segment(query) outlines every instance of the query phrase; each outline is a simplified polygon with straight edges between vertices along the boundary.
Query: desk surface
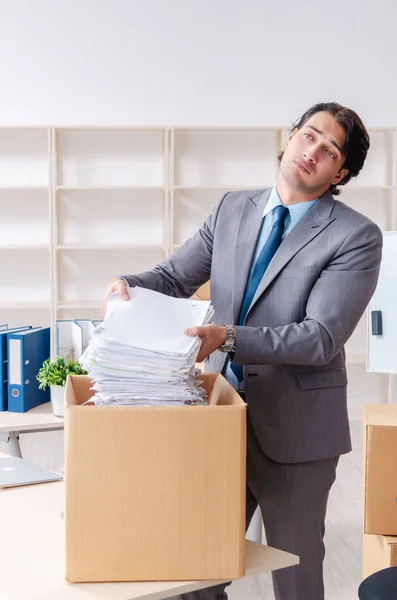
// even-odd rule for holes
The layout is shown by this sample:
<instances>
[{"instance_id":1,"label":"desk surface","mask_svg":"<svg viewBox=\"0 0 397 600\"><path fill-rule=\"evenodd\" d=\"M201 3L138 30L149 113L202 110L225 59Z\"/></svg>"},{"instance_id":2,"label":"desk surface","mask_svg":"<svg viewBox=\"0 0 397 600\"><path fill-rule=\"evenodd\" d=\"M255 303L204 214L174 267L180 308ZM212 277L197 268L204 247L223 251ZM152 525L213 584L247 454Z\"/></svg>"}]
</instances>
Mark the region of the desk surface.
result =
<instances>
[{"instance_id":1,"label":"desk surface","mask_svg":"<svg viewBox=\"0 0 397 600\"><path fill-rule=\"evenodd\" d=\"M216 581L202 582L156 582L76 584L68 584L64 579L64 520L60 517L64 506L64 482L57 482L0 491L0 528L2 540L0 547L0 563L1 567L0 588L0 600L146 600L159 600L216 584ZM247 541L247 564L246 577L260 573L298 564L298 557L266 546Z\"/></svg>"},{"instance_id":2,"label":"desk surface","mask_svg":"<svg viewBox=\"0 0 397 600\"><path fill-rule=\"evenodd\" d=\"M18 413L5 411L0 413L0 433L3 432L17 431L21 432L26 431L31 431L37 429L63 429L64 421L62 418L56 417L53 414L51 402L48 402L33 409L25 413Z\"/></svg>"}]
</instances>

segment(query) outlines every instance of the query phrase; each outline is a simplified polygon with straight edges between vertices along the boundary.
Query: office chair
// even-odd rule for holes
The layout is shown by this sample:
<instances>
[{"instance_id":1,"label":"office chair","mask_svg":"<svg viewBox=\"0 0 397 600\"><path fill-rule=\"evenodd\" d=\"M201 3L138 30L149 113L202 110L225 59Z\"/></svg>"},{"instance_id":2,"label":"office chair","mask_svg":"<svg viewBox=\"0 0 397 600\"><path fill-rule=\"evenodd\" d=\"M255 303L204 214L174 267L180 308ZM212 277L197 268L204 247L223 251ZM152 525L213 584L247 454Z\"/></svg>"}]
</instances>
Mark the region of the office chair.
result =
<instances>
[{"instance_id":1,"label":"office chair","mask_svg":"<svg viewBox=\"0 0 397 600\"><path fill-rule=\"evenodd\" d=\"M361 584L358 591L359 600L397 600L397 567L389 567L373 574L366 578Z\"/></svg>"}]
</instances>

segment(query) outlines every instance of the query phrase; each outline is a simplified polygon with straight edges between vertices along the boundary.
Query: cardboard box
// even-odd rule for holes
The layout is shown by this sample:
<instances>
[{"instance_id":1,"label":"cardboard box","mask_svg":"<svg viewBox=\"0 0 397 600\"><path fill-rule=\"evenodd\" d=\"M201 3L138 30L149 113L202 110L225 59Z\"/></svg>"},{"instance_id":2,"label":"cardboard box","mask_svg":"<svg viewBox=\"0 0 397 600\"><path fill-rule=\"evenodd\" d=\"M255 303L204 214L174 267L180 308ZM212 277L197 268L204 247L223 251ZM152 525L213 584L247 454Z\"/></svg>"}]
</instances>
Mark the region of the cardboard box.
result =
<instances>
[{"instance_id":1,"label":"cardboard box","mask_svg":"<svg viewBox=\"0 0 397 600\"><path fill-rule=\"evenodd\" d=\"M391 535L397 535L397 405L364 405L364 412L364 532L368 534Z\"/></svg>"},{"instance_id":2,"label":"cardboard box","mask_svg":"<svg viewBox=\"0 0 397 600\"><path fill-rule=\"evenodd\" d=\"M368 535L364 534L363 539L363 564L362 575L363 579L380 570L393 566L397 566L397 537L374 535Z\"/></svg>"},{"instance_id":3,"label":"cardboard box","mask_svg":"<svg viewBox=\"0 0 397 600\"><path fill-rule=\"evenodd\" d=\"M210 300L210 281L208 281L199 288L192 297L192 299L203 300Z\"/></svg>"},{"instance_id":4,"label":"cardboard box","mask_svg":"<svg viewBox=\"0 0 397 600\"><path fill-rule=\"evenodd\" d=\"M71 582L231 579L243 576L245 569L246 406L240 397L220 374L204 374L204 386L210 393L210 406L147 407L83 405L92 395L90 378L83 376L70 376L66 386L65 426L66 532L66 579Z\"/></svg>"}]
</instances>

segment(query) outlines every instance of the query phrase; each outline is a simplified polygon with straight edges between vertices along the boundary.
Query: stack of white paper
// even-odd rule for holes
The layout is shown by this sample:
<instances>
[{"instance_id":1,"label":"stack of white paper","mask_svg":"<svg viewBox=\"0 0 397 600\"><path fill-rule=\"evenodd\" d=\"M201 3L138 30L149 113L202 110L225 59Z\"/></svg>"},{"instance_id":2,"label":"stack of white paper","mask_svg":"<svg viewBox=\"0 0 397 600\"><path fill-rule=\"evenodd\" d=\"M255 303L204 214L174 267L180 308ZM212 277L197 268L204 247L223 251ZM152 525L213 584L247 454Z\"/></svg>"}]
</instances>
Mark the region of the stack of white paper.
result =
<instances>
[{"instance_id":1,"label":"stack of white paper","mask_svg":"<svg viewBox=\"0 0 397 600\"><path fill-rule=\"evenodd\" d=\"M143 404L147 405L197 403L205 403L205 392L200 386L199 371L194 367L201 343L201 338L185 336L184 331L188 327L205 325L211 320L214 311L209 301L177 299L146 289L135 287L129 290L131 299L122 302L117 293L110 295L106 317L100 326L96 328L81 361L94 383L95 395L93 399L97 404Z\"/></svg>"}]
</instances>

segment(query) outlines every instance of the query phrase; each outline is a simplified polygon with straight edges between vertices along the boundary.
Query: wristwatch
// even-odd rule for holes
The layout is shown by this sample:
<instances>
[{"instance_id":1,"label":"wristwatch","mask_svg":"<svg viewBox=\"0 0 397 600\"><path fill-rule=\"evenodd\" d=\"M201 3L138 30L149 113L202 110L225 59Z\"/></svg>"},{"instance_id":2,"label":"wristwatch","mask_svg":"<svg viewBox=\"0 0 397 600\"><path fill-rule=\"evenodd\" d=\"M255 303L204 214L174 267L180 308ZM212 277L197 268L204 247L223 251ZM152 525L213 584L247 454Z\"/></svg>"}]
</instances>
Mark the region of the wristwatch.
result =
<instances>
[{"instance_id":1,"label":"wristwatch","mask_svg":"<svg viewBox=\"0 0 397 600\"><path fill-rule=\"evenodd\" d=\"M233 326L226 326L226 339L224 343L220 346L219 346L218 350L225 353L230 352L234 350L236 338L235 331L235 327Z\"/></svg>"}]
</instances>

